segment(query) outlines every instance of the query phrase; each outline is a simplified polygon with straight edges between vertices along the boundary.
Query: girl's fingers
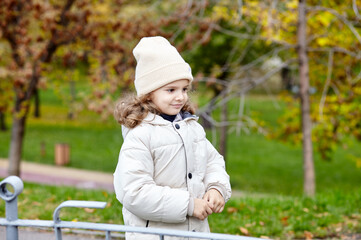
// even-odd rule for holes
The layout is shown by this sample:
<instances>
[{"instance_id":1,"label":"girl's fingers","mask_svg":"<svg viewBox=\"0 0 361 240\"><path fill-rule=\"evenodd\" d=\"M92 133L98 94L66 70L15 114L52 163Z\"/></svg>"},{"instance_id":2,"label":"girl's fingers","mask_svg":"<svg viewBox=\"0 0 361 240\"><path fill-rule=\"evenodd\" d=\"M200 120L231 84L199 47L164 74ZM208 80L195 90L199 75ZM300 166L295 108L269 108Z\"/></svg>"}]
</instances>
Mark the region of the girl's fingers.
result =
<instances>
[{"instance_id":1,"label":"girl's fingers","mask_svg":"<svg viewBox=\"0 0 361 240\"><path fill-rule=\"evenodd\" d=\"M210 207L208 207L206 213L207 211L207 215L209 215L213 213L212 208Z\"/></svg>"}]
</instances>

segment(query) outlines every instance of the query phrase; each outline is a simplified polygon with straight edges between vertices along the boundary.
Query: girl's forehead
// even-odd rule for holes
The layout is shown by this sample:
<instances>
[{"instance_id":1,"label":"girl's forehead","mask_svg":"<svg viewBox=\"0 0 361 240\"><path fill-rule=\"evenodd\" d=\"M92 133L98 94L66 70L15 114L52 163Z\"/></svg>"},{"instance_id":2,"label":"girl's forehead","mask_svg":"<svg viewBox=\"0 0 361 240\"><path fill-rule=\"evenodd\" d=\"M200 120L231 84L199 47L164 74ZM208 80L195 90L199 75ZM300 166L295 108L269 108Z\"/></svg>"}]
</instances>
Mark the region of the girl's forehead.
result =
<instances>
[{"instance_id":1,"label":"girl's forehead","mask_svg":"<svg viewBox=\"0 0 361 240\"><path fill-rule=\"evenodd\" d=\"M178 86L176 87L181 86L188 86L189 84L189 80L187 79L179 79L181 80L177 80L173 82L167 84L162 87Z\"/></svg>"}]
</instances>

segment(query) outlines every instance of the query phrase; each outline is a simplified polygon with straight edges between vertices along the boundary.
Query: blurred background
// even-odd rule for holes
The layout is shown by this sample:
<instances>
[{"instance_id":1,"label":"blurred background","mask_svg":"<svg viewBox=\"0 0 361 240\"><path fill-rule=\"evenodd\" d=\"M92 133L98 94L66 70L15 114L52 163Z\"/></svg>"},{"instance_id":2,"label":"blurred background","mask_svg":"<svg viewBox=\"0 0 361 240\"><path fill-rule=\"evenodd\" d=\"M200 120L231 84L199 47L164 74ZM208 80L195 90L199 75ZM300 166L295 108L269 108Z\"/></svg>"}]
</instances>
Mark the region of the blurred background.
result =
<instances>
[{"instance_id":1,"label":"blurred background","mask_svg":"<svg viewBox=\"0 0 361 240\"><path fill-rule=\"evenodd\" d=\"M288 197L317 199L318 194L329 201L323 204L348 205L338 200L343 195L348 203L360 201L361 165L361 62L361 4L358 0L338 1L301 1L186 0L175 1L77 0L52 1L48 0L1 0L0 7L0 157L8 162L8 175L21 175L20 162L25 161L113 173L122 141L121 128L112 115L114 103L122 95L133 91L135 60L131 52L141 37L163 35L176 47L191 66L195 79L190 99L195 103L200 121L207 130L207 136L224 157L234 191L258 199L267 196L272 199L282 196ZM231 205L223 217L237 223L233 230L217 221L217 231L256 236L290 237L337 236L342 233L360 232L361 207L350 203L347 211L329 214L337 216L335 221L314 216L299 226L291 225L291 214L278 217L279 226L273 225L266 231L265 220L250 220L240 213L245 205L238 200ZM318 215L332 210L321 210L317 203L311 203L318 208L301 206L301 215L315 210ZM54 161L64 150L67 157L59 162ZM291 206L291 203L277 202L275 206ZM313 218L322 218L324 223L312 222ZM254 205L250 215L255 215L257 210ZM356 219L356 223L344 222L348 219ZM298 222L297 213L293 212L294 221ZM275 221L271 214L268 222Z\"/></svg>"}]
</instances>

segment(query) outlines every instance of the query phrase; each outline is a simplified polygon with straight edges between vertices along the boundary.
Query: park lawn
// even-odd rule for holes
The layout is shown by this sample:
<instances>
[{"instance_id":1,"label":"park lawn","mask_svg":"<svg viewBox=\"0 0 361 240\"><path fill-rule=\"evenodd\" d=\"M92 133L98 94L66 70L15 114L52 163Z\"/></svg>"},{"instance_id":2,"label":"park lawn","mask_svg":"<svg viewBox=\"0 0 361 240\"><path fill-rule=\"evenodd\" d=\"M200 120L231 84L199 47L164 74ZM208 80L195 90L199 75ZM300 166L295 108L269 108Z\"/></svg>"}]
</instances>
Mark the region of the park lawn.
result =
<instances>
[{"instance_id":1,"label":"park lawn","mask_svg":"<svg viewBox=\"0 0 361 240\"><path fill-rule=\"evenodd\" d=\"M102 171L112 173L117 163L118 154L122 143L121 129L114 119L102 120L97 114L87 111L80 112L75 120L67 119L67 108L63 106L61 101L50 90L42 92L43 105L41 109L42 117L38 119L29 116L25 137L23 159L30 161L47 164L54 164L54 146L58 143L69 143L71 153L69 166L71 167ZM228 145L226 163L228 172L231 178L232 188L243 191L280 194L287 195L302 195L303 174L302 157L302 146L295 146L270 139L256 132L250 133L231 131L228 137ZM328 162L321 160L319 156L315 154L316 179L317 191L327 191L331 189L351 191L357 187L361 181L361 169L357 167L356 163L352 156L361 156L360 142L350 140L349 148L340 148L336 150L333 160ZM274 97L262 96L247 96L245 108L247 114L261 120L265 126L276 126L278 118L284 110L284 106L280 100ZM10 135L10 131L0 133L0 158L6 158L8 154ZM229 108L239 108L235 102ZM208 139L212 139L210 130Z\"/></svg>"},{"instance_id":2,"label":"park lawn","mask_svg":"<svg viewBox=\"0 0 361 240\"><path fill-rule=\"evenodd\" d=\"M319 238L332 238L339 239L345 236L350 236L361 231L361 188L350 192L334 191L325 192L317 194L315 198L310 198L299 196L285 196L274 194L265 194L245 193L239 197L234 197L227 203L224 211L219 214L212 214L209 218L210 227L212 232L259 237L267 237L275 239L298 239L310 237ZM77 189L70 187L59 187L35 184L25 182L24 191L18 197L19 219L32 219L51 220L53 212L60 203L67 200L83 200L102 201L107 203L105 209L63 208L59 217L64 221L73 221L123 224L121 210L121 205L116 199L115 194L99 190L91 190ZM0 217L5 217L5 203L0 200Z\"/></svg>"},{"instance_id":3,"label":"park lawn","mask_svg":"<svg viewBox=\"0 0 361 240\"><path fill-rule=\"evenodd\" d=\"M229 133L226 166L231 179L232 189L242 191L242 198L232 198L223 213L210 216L211 231L216 232L257 236L265 236L282 239L291 238L305 238L311 234L316 237L339 237L343 234L360 233L360 195L361 169L356 167L356 163L350 154L360 156L361 152L360 143L350 140L349 148L340 148L335 152L333 160L329 162L322 161L315 153L317 196L313 199L302 197L302 182L303 176L301 147L272 140L256 132L238 134L234 131ZM71 167L108 172L113 172L117 162L118 153L122 143L121 128L113 119L101 120L97 114L86 111L80 112L75 120L66 119L68 109L49 90L43 93L42 115L40 119L29 117L25 138L23 159L46 164L54 164L54 144L59 143L68 143L71 148ZM62 220L102 222L122 224L121 207L113 193L94 190L81 190L68 187L55 187L25 183L25 188L19 199L19 217L25 219L52 219L52 212L63 201L72 199L106 201L108 207L103 210L64 209L61 216ZM282 103L278 99L262 96L248 96L245 109L248 114L271 126L276 126L278 117L284 110ZM7 158L10 136L10 131L0 133L0 157ZM0 201L0 217L4 216L4 202ZM45 151L40 150L43 144ZM230 106L237 108L236 104ZM212 139L211 133L208 139Z\"/></svg>"}]
</instances>

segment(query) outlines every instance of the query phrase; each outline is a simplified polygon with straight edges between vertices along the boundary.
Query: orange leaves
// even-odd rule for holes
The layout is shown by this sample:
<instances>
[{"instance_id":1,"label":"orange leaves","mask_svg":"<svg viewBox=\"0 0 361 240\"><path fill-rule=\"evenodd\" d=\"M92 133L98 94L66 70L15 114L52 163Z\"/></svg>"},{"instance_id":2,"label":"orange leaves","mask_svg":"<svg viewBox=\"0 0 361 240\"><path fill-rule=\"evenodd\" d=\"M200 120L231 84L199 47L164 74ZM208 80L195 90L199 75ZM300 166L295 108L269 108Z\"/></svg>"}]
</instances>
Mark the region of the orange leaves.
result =
<instances>
[{"instance_id":1,"label":"orange leaves","mask_svg":"<svg viewBox=\"0 0 361 240\"><path fill-rule=\"evenodd\" d=\"M228 209L227 207L227 212L231 214L233 213L237 213L239 210L237 208L233 207L229 207Z\"/></svg>"},{"instance_id":2,"label":"orange leaves","mask_svg":"<svg viewBox=\"0 0 361 240\"><path fill-rule=\"evenodd\" d=\"M286 216L281 218L281 222L283 226L287 226L290 224L288 222L289 216Z\"/></svg>"},{"instance_id":3,"label":"orange leaves","mask_svg":"<svg viewBox=\"0 0 361 240\"><path fill-rule=\"evenodd\" d=\"M311 232L305 231L304 232L304 236L306 240L314 239L313 238L313 234Z\"/></svg>"},{"instance_id":4,"label":"orange leaves","mask_svg":"<svg viewBox=\"0 0 361 240\"><path fill-rule=\"evenodd\" d=\"M249 232L247 228L241 227L239 228L242 234L248 236L249 236Z\"/></svg>"},{"instance_id":5,"label":"orange leaves","mask_svg":"<svg viewBox=\"0 0 361 240\"><path fill-rule=\"evenodd\" d=\"M95 209L91 208L84 208L84 211L88 213L94 213L95 211Z\"/></svg>"}]
</instances>

